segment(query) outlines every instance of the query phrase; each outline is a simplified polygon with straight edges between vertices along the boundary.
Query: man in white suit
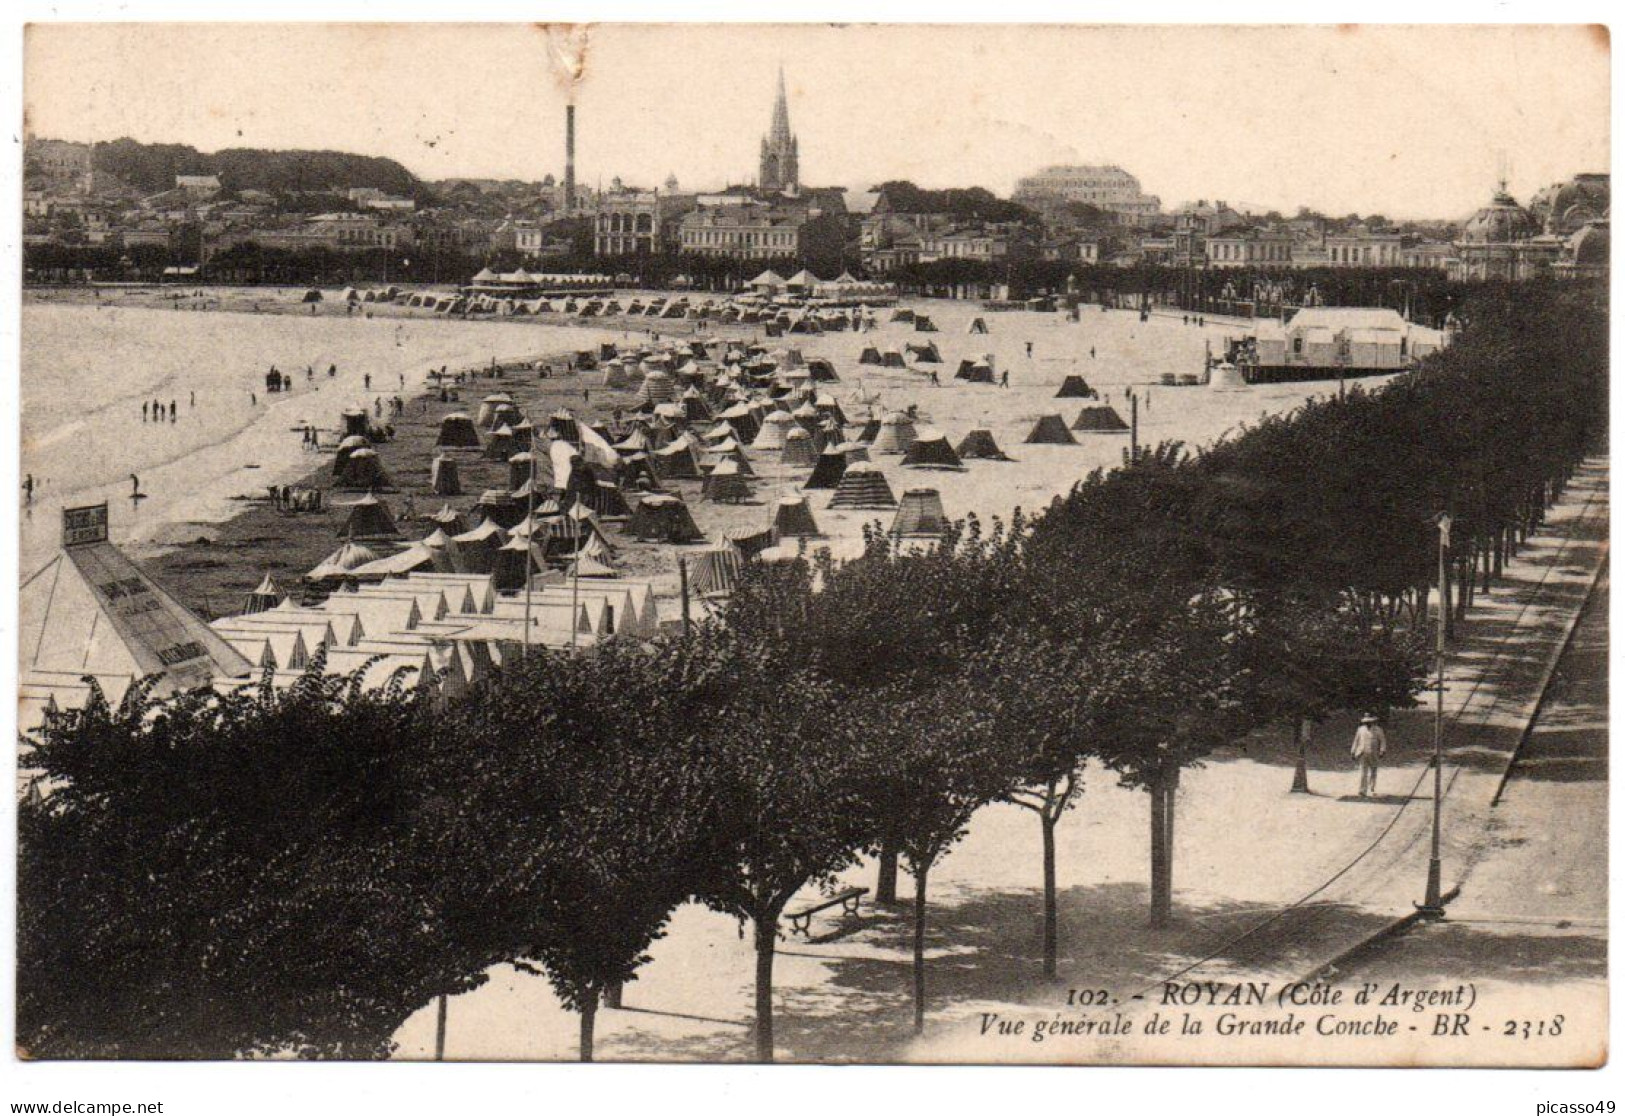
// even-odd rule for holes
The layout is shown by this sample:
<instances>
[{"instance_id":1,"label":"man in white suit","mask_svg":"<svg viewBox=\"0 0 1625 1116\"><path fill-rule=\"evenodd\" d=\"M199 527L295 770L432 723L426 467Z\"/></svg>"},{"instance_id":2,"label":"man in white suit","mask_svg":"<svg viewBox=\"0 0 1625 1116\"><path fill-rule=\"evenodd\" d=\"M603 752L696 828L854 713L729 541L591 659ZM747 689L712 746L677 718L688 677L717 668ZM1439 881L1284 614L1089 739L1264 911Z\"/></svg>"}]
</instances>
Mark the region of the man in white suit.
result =
<instances>
[{"instance_id":1,"label":"man in white suit","mask_svg":"<svg viewBox=\"0 0 1625 1116\"><path fill-rule=\"evenodd\" d=\"M1386 735L1373 714L1366 714L1362 718L1353 740L1350 754L1360 763L1360 797L1368 797L1375 794L1379 764L1386 751Z\"/></svg>"}]
</instances>

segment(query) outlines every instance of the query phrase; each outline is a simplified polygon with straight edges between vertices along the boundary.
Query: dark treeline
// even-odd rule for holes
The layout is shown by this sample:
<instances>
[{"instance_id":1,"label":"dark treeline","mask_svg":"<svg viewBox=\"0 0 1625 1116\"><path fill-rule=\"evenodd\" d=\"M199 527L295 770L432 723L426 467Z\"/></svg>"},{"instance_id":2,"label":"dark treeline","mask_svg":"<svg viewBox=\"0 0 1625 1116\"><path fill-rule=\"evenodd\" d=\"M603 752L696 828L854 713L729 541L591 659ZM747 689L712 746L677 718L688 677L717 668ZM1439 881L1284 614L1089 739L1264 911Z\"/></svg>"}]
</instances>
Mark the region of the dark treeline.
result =
<instances>
[{"instance_id":1,"label":"dark treeline","mask_svg":"<svg viewBox=\"0 0 1625 1116\"><path fill-rule=\"evenodd\" d=\"M92 157L93 167L147 194L159 193L176 187L176 176L218 174L225 191L252 189L278 194L328 190L342 195L350 187L371 187L396 195L429 202L433 195L417 177L393 159L334 151L233 148L207 154L181 144L147 144L127 138L96 144Z\"/></svg>"},{"instance_id":2,"label":"dark treeline","mask_svg":"<svg viewBox=\"0 0 1625 1116\"><path fill-rule=\"evenodd\" d=\"M898 864L912 875L913 971L897 976L921 1027L931 999L924 949L932 875L985 804L1011 802L1035 814L1034 878L1043 880L1041 974L1057 973L1056 830L1096 778L1114 779L1149 796L1149 922L1160 927L1174 915L1172 831L1181 773L1260 731L1296 730L1342 709L1381 712L1412 705L1425 682L1437 513L1454 516L1447 610L1459 616L1539 521L1579 461L1606 437L1606 293L1574 285L1482 292L1458 342L1382 390L1314 402L1196 454L1165 444L1088 477L1039 514L957 524L928 552L900 547L875 530L864 558L837 565L823 557L755 567L719 615L651 643L610 643L575 657L537 651L449 708L398 689L378 694L314 676L290 689L149 701L138 686L124 703L53 715L22 757L40 782L20 806L18 1043L34 1057L379 1056L415 1010L475 986L501 961L542 973L581 1020L581 1056L591 1057L596 1013L634 979L677 906L695 900L750 925L756 952L756 1057L772 1059L776 930L791 897L875 855L883 877Z\"/></svg>"}]
</instances>

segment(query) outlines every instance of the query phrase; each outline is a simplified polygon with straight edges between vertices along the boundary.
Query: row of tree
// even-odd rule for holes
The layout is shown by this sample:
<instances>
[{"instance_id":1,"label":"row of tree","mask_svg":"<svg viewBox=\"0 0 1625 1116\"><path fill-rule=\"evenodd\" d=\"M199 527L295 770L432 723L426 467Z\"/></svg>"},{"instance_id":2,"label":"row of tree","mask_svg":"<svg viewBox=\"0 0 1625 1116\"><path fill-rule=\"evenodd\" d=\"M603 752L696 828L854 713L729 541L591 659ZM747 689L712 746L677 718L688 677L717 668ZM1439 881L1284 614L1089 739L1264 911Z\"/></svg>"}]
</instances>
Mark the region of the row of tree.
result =
<instances>
[{"instance_id":1,"label":"row of tree","mask_svg":"<svg viewBox=\"0 0 1625 1116\"><path fill-rule=\"evenodd\" d=\"M1463 340L1382 391L1317 402L1195 454L1163 445L1089 477L1038 516L958 524L933 547L899 546L875 530L864 558L837 565L826 556L754 567L720 614L680 635L518 660L450 708L397 686L379 694L313 674L294 687L151 701L140 686L116 709L101 701L51 717L26 754L40 781L20 810L18 1041L34 1056L382 1056L404 1020L428 1002L473 988L503 961L544 972L565 1005L581 1014L581 1056L591 1058L596 1012L634 978L677 907L695 900L754 927L757 1058L774 1056L773 973L779 922L793 898L876 856L879 901L895 901L898 864L914 878L912 995L916 1028L927 1013L928 881L985 805L1004 801L1032 811L1038 823L1045 975L1057 969L1056 828L1101 772L1148 794L1151 923L1172 916L1174 812L1183 771L1271 726L1303 727L1341 708L1379 711L1410 705L1426 677L1427 589L1440 510L1456 515L1453 604L1459 610L1535 524L1574 466L1605 434L1607 328L1604 295L1588 288L1534 288L1474 304Z\"/></svg>"}]
</instances>

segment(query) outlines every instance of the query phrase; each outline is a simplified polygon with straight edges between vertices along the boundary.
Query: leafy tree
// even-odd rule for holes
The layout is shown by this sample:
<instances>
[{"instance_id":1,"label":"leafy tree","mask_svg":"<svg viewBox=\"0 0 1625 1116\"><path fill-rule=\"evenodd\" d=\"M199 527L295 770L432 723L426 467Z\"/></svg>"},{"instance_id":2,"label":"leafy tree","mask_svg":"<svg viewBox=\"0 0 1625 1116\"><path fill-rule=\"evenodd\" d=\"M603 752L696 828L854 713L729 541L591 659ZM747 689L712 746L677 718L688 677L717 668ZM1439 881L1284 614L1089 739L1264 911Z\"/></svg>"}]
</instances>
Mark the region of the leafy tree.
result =
<instances>
[{"instance_id":1,"label":"leafy tree","mask_svg":"<svg viewBox=\"0 0 1625 1116\"><path fill-rule=\"evenodd\" d=\"M452 719L448 730L447 783L457 788L459 816L479 818L479 847L464 850L469 869L492 882L481 918L514 944L517 964L536 959L566 1008L580 1013L580 1058L591 1061L597 1010L604 997L635 977L672 913L702 885L713 855L710 782L699 749L707 708L726 686L712 646L699 641L645 645L613 641L586 654L534 654L498 676Z\"/></svg>"},{"instance_id":2,"label":"leafy tree","mask_svg":"<svg viewBox=\"0 0 1625 1116\"><path fill-rule=\"evenodd\" d=\"M927 927L927 894L929 873L965 835L974 812L1008 791L1012 772L1009 737L1001 730L1012 713L995 707L970 684L998 669L994 656L973 654L964 674L945 677L933 693L895 693L874 707L880 712L869 734L881 743L882 755L871 783L877 814L887 818L915 887L913 910L913 997L915 1030L923 1030L926 1006L925 942Z\"/></svg>"},{"instance_id":3,"label":"leafy tree","mask_svg":"<svg viewBox=\"0 0 1625 1116\"><path fill-rule=\"evenodd\" d=\"M262 686L219 696L204 691L154 702L150 680L135 687L115 709L95 691L84 709L52 716L26 748L36 787L19 814L18 1031L21 1046L37 1057L229 1058L264 1054L381 1057L402 1021L430 998L475 987L502 948L451 917L467 886L459 865L434 858L420 836L413 776L432 712L427 699L399 683L367 693L355 679L323 679L318 666L286 692Z\"/></svg>"},{"instance_id":4,"label":"leafy tree","mask_svg":"<svg viewBox=\"0 0 1625 1116\"><path fill-rule=\"evenodd\" d=\"M786 670L757 652L758 644L736 639L728 632L731 694L711 715L705 770L715 799L715 836L725 852L717 857L713 874L699 889L699 898L712 908L753 923L757 958L755 988L755 1053L758 1061L769 1062L774 1058L772 984L779 918L792 897L811 882L827 882L855 861L869 834L868 787L874 755L856 717L856 705L835 685L804 670Z\"/></svg>"}]
</instances>

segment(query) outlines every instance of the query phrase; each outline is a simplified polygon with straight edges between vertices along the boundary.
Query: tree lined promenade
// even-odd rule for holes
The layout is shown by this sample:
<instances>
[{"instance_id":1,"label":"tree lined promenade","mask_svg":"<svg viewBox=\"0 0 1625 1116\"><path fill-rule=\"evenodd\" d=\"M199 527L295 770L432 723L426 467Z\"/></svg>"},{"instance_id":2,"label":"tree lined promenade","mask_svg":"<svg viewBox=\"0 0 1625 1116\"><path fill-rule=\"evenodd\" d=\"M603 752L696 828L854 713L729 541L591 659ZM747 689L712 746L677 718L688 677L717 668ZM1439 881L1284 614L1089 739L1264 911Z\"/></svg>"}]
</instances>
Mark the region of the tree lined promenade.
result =
<instances>
[{"instance_id":1,"label":"tree lined promenade","mask_svg":"<svg viewBox=\"0 0 1625 1116\"><path fill-rule=\"evenodd\" d=\"M925 552L873 532L865 557L839 565L824 556L754 568L717 617L649 644L610 643L578 657L537 653L446 709L397 686L378 692L315 676L290 689L151 701L140 686L116 709L101 701L52 717L24 756L42 782L20 807L19 1044L38 1057L383 1056L404 1019L435 998L466 992L504 961L541 971L581 1022L581 1057L591 1057L595 1013L633 979L676 908L695 900L750 925L756 952L755 1051L773 1059L773 965L782 915L795 896L875 854L912 874L914 1026L930 1017L929 880L984 805L1008 801L1034 813L1044 935L1034 974L1057 972L1056 828L1089 803L1086 770L1147 793L1149 923L1175 916L1174 810L1182 772L1259 731L1297 732L1341 710L1381 713L1414 704L1426 681L1432 608L1465 616L1606 431L1606 294L1584 286L1487 289L1460 313L1466 328L1455 344L1382 389L1313 402L1204 450L1154 446L1082 481L1049 508L987 523L967 518ZM1444 601L1432 596L1441 511L1454 518Z\"/></svg>"}]
</instances>

